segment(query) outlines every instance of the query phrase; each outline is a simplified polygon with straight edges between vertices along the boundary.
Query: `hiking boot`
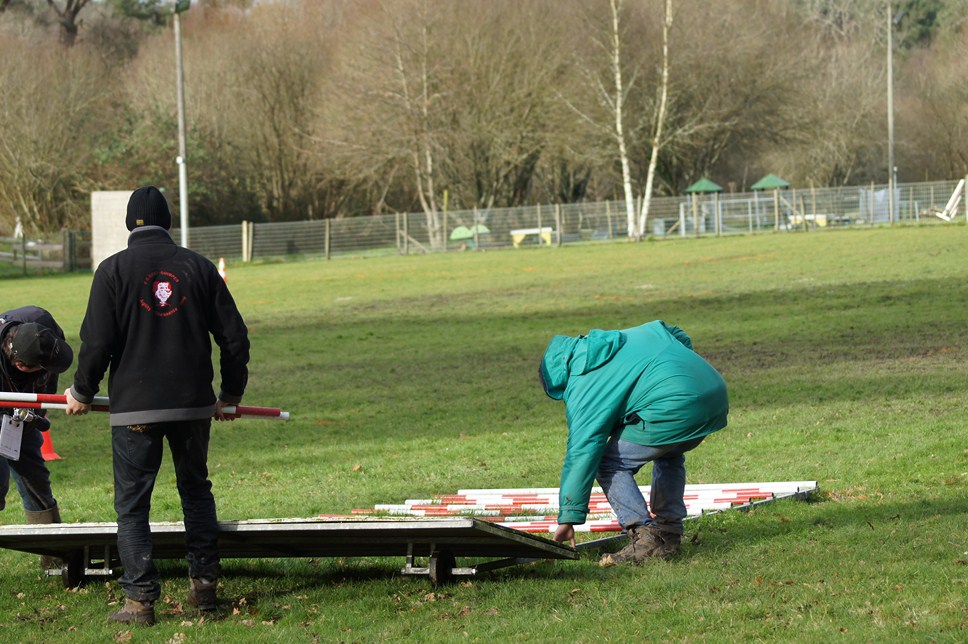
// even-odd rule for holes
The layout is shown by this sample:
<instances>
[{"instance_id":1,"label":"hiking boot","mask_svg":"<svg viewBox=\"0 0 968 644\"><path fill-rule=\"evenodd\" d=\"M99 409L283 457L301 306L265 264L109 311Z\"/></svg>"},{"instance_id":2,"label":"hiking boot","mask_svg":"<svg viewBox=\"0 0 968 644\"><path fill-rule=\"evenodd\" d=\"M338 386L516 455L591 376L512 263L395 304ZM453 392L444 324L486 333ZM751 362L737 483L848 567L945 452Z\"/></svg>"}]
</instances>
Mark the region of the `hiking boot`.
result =
<instances>
[{"instance_id":1,"label":"hiking boot","mask_svg":"<svg viewBox=\"0 0 968 644\"><path fill-rule=\"evenodd\" d=\"M217 580L190 578L190 588L187 601L187 604L196 608L200 611L207 612L215 610L217 605L216 596Z\"/></svg>"},{"instance_id":2,"label":"hiking boot","mask_svg":"<svg viewBox=\"0 0 968 644\"><path fill-rule=\"evenodd\" d=\"M668 560L678 554L680 545L681 536L669 533L664 533L650 526L638 525L628 528L629 543L623 548L617 552L603 554L599 561L599 566L606 567L621 564L639 564L649 559L659 559Z\"/></svg>"},{"instance_id":3,"label":"hiking boot","mask_svg":"<svg viewBox=\"0 0 968 644\"><path fill-rule=\"evenodd\" d=\"M155 624L155 614L153 602L140 602L126 597L124 607L108 616L108 621L112 622L150 626Z\"/></svg>"},{"instance_id":4,"label":"hiking boot","mask_svg":"<svg viewBox=\"0 0 968 644\"><path fill-rule=\"evenodd\" d=\"M61 519L58 506L54 505L52 508L40 511L33 511L25 510L26 521L28 525L61 524ZM61 558L50 555L42 555L40 559L41 570L46 574L61 574L65 562Z\"/></svg>"}]
</instances>

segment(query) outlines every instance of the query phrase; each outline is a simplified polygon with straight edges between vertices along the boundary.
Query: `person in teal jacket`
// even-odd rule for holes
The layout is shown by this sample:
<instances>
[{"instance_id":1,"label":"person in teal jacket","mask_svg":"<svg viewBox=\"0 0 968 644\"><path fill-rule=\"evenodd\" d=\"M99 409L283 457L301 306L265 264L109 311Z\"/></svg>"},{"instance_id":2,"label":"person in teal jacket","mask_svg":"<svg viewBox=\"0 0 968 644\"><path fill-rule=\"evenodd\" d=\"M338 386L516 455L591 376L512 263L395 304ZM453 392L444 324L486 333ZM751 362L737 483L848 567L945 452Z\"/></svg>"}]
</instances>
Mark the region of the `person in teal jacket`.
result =
<instances>
[{"instance_id":1,"label":"person in teal jacket","mask_svg":"<svg viewBox=\"0 0 968 644\"><path fill-rule=\"evenodd\" d=\"M554 540L574 542L574 526L585 523L591 491L596 476L619 522L629 535L629 543L621 552L604 554L599 564L640 563L650 558L668 559L679 552L686 508L683 498L685 483L685 453L697 447L707 435L727 426L728 402L727 387L720 373L693 350L690 337L681 329L659 320L625 330L591 330L585 337L554 336L545 352L538 373L547 396L565 402L568 428L567 448L561 475L558 524ZM653 463L650 505L645 501L633 476L648 462Z\"/></svg>"}]
</instances>

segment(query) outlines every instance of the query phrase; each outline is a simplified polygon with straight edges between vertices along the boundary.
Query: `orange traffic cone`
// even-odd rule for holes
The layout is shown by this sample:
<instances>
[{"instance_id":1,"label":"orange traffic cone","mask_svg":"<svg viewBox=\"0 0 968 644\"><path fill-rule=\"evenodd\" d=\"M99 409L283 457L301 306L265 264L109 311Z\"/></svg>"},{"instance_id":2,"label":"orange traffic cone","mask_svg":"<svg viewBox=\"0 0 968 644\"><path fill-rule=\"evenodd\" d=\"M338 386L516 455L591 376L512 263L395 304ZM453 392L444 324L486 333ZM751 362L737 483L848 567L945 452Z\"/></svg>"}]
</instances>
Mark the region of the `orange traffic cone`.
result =
<instances>
[{"instance_id":1,"label":"orange traffic cone","mask_svg":"<svg viewBox=\"0 0 968 644\"><path fill-rule=\"evenodd\" d=\"M224 281L227 282L227 275L225 262L224 258L220 258L218 265L218 272Z\"/></svg>"},{"instance_id":2,"label":"orange traffic cone","mask_svg":"<svg viewBox=\"0 0 968 644\"><path fill-rule=\"evenodd\" d=\"M63 459L54 450L51 437L50 436L50 431L42 432L43 439L42 450L42 456L44 461L59 460Z\"/></svg>"}]
</instances>

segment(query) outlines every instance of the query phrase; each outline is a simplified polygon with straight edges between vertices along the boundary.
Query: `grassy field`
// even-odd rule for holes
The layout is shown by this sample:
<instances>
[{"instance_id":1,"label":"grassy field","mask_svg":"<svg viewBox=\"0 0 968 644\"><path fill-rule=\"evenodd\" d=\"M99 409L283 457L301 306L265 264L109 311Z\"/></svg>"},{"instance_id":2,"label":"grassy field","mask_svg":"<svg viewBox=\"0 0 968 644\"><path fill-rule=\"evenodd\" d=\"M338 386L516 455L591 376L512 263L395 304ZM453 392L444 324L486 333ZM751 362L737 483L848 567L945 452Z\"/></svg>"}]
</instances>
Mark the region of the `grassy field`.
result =
<instances>
[{"instance_id":1,"label":"grassy field","mask_svg":"<svg viewBox=\"0 0 968 644\"><path fill-rule=\"evenodd\" d=\"M247 404L282 407L292 412L292 422L240 421L214 428L210 464L221 519L314 516L455 491L459 488L557 486L566 435L563 406L543 396L535 371L549 337L662 319L683 327L731 386L730 425L688 456L688 483L817 480L822 493L812 502L782 501L745 513L726 513L689 521L683 556L674 562L601 570L593 559L507 568L434 590L425 578L400 577L401 559L226 560L219 619L202 620L181 607L187 584L183 562L163 562L164 596L157 627L131 630L108 625L109 604L121 595L116 583L93 583L73 591L40 576L36 556L0 551L0 641L285 641L710 641L968 641L968 432L965 427L965 384L968 373L968 230L938 226L387 258L228 266L229 284L250 327L253 355ZM53 441L63 459L50 464L65 521L113 521L109 428L103 414L76 419L54 417ZM3 307L32 303L51 309L75 344L91 275L2 280ZM153 521L181 519L170 463L167 459L154 496ZM0 519L5 525L23 521L15 491Z\"/></svg>"}]
</instances>

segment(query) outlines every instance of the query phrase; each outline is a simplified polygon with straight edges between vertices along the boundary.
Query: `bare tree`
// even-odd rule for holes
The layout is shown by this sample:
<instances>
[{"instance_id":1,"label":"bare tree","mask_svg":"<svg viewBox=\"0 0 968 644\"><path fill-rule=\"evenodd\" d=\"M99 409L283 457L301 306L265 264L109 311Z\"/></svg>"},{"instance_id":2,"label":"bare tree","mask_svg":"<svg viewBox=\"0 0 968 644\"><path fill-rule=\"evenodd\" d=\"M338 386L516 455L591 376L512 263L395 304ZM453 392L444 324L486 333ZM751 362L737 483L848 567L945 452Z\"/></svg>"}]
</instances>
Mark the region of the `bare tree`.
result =
<instances>
[{"instance_id":1,"label":"bare tree","mask_svg":"<svg viewBox=\"0 0 968 644\"><path fill-rule=\"evenodd\" d=\"M461 35L447 42L448 57L454 61L452 78L453 90L438 107L451 115L445 122L444 142L446 147L440 177L450 188L451 203L457 207L514 206L529 202L538 165L555 127L556 89L566 71L560 27L543 19L555 5L541 0L524 3L496 3L491 0L473 0L464 4L474 18L472 26L464 16L455 16L451 29Z\"/></svg>"},{"instance_id":2,"label":"bare tree","mask_svg":"<svg viewBox=\"0 0 968 644\"><path fill-rule=\"evenodd\" d=\"M667 105L669 82L669 32L673 22L672 0L665 0L662 34L662 70L659 91L658 109L657 109L648 170L636 234L636 240L640 240L644 236L652 197L658 158L662 142L663 128L667 111Z\"/></svg>"},{"instance_id":3,"label":"bare tree","mask_svg":"<svg viewBox=\"0 0 968 644\"><path fill-rule=\"evenodd\" d=\"M197 214L214 223L241 218L295 220L324 215L314 207L319 171L311 140L313 116L328 58L327 31L318 23L312 7L270 4L246 14L239 12L185 14L184 47L189 155L192 201L201 201ZM126 100L141 124L132 134L152 138L140 147L154 150L156 172L163 172L166 180L174 169L173 158L175 98L170 31L163 32L144 46L138 60L131 66Z\"/></svg>"},{"instance_id":4,"label":"bare tree","mask_svg":"<svg viewBox=\"0 0 968 644\"><path fill-rule=\"evenodd\" d=\"M617 160L621 170L621 184L626 211L627 234L630 240L637 237L635 205L629 157L628 135L625 121L628 93L634 79L627 80L623 76L623 67L627 64L623 57L623 9L622 0L609 0L607 21L596 20L593 7L586 8L592 30L589 35L593 44L592 52L579 52L574 64L591 90L591 100L587 101L577 94L573 95L561 94L562 98L585 126L611 140L617 153ZM606 66L600 65L600 60L608 61Z\"/></svg>"},{"instance_id":5,"label":"bare tree","mask_svg":"<svg viewBox=\"0 0 968 644\"><path fill-rule=\"evenodd\" d=\"M61 42L68 47L73 46L77 38L78 32L78 16L89 2L89 0L64 0L63 4L59 4L56 0L47 0L47 3L56 15L61 28Z\"/></svg>"},{"instance_id":6,"label":"bare tree","mask_svg":"<svg viewBox=\"0 0 968 644\"><path fill-rule=\"evenodd\" d=\"M0 67L0 121L3 125L3 133L0 137L0 227L12 229L14 220L19 218L28 231L50 231L66 226L87 225L87 192L90 186L86 174L91 167L97 138L106 126L104 118L105 98L110 92L111 83L96 60L84 55L74 55L66 59L42 44L29 47L22 43L0 40L0 55L6 63Z\"/></svg>"},{"instance_id":7,"label":"bare tree","mask_svg":"<svg viewBox=\"0 0 968 644\"><path fill-rule=\"evenodd\" d=\"M905 60L899 79L899 110L898 128L900 145L899 150L903 155L898 171L912 180L945 179L961 178L968 173L968 93L960 71L968 54L968 34L960 34L934 44L929 50Z\"/></svg>"},{"instance_id":8,"label":"bare tree","mask_svg":"<svg viewBox=\"0 0 968 644\"><path fill-rule=\"evenodd\" d=\"M453 5L439 5L423 0L410 0L406 2L377 2L369 7L364 19L358 17L356 30L349 39L352 43L336 99L342 108L333 116L339 120L339 127L332 128L331 148L380 186L381 207L388 195L395 201L387 204L391 209L406 210L413 204L423 213L429 250L443 249L444 239L442 200L446 186L440 183L447 150L452 94L457 91L453 82L455 62L445 51L445 43L453 42L443 24L453 22L457 7ZM413 243L421 243L411 235Z\"/></svg>"}]
</instances>

